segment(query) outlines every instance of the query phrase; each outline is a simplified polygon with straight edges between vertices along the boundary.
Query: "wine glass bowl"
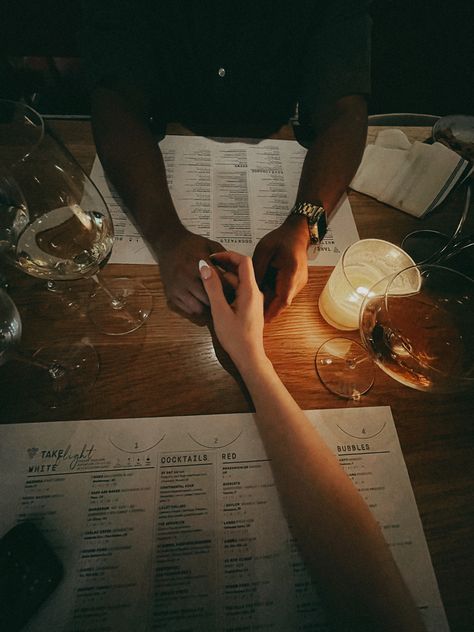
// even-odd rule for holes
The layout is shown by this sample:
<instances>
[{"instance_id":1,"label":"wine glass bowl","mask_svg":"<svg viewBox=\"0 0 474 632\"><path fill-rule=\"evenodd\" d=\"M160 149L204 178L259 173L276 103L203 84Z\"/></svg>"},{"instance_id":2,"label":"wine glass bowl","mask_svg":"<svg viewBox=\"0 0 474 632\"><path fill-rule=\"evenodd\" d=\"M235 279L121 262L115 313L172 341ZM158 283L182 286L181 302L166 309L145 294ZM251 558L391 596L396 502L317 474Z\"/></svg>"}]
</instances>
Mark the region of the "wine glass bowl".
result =
<instances>
[{"instance_id":1,"label":"wine glass bowl","mask_svg":"<svg viewBox=\"0 0 474 632\"><path fill-rule=\"evenodd\" d=\"M43 140L45 131L44 122L40 114L27 105L6 99L0 99L0 163L5 164L14 165L20 162L33 153Z\"/></svg>"},{"instance_id":2,"label":"wine glass bowl","mask_svg":"<svg viewBox=\"0 0 474 632\"><path fill-rule=\"evenodd\" d=\"M3 143L8 143L11 135L7 133L2 139L2 165L0 172L0 194L3 207L8 209L8 213L1 220L1 252L16 266L35 277L59 281L77 279L97 272L111 253L114 237L113 225L106 203L96 187L78 163L52 135L43 129L41 137L32 151L25 153L19 161L8 162L3 154L11 150L11 146ZM27 106L19 104L20 111L25 112ZM31 118L38 115L31 109ZM7 102L8 108L12 109L12 102ZM23 140L21 147L27 142Z\"/></svg>"},{"instance_id":3,"label":"wine glass bowl","mask_svg":"<svg viewBox=\"0 0 474 632\"><path fill-rule=\"evenodd\" d=\"M376 283L362 303L360 315L360 333L363 344L377 365L390 376L403 384L422 391L449 393L468 389L474 387L474 280L449 268L435 265L421 265L411 267Z\"/></svg>"},{"instance_id":4,"label":"wine glass bowl","mask_svg":"<svg viewBox=\"0 0 474 632\"><path fill-rule=\"evenodd\" d=\"M0 289L0 366L6 362L14 346L17 345L21 337L22 325L20 315L15 304L4 290Z\"/></svg>"},{"instance_id":5,"label":"wine glass bowl","mask_svg":"<svg viewBox=\"0 0 474 632\"><path fill-rule=\"evenodd\" d=\"M116 335L125 334L135 330L147 321L152 307L152 296L141 283L131 279L122 279L124 286L109 290L98 274L110 257L114 240L113 222L105 201L98 189L76 160L46 126L34 148L15 161L8 160L11 135L5 130L14 117L5 118L0 159L0 256L33 277L45 279L50 287L57 282L72 281L82 278L91 278L100 289L90 295L87 308L92 321L100 331ZM2 118L2 107L12 111L13 103L0 101L0 122ZM22 112L31 110L31 118L40 116L27 106L16 104Z\"/></svg>"}]
</instances>

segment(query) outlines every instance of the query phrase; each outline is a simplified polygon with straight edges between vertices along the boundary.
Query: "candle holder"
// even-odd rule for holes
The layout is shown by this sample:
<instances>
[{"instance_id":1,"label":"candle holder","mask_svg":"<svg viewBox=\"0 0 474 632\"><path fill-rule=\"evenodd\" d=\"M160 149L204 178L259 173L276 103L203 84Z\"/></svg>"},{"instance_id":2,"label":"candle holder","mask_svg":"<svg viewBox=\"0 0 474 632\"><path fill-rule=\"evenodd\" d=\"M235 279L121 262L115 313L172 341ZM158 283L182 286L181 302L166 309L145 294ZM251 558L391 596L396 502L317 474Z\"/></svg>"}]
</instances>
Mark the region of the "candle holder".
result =
<instances>
[{"instance_id":1,"label":"candle holder","mask_svg":"<svg viewBox=\"0 0 474 632\"><path fill-rule=\"evenodd\" d=\"M371 287L379 280L415 264L412 258L399 247L389 242L378 239L364 239L353 244L347 248L337 263L322 292L319 299L319 310L324 319L331 325L340 330L350 331L358 329L360 308Z\"/></svg>"}]
</instances>

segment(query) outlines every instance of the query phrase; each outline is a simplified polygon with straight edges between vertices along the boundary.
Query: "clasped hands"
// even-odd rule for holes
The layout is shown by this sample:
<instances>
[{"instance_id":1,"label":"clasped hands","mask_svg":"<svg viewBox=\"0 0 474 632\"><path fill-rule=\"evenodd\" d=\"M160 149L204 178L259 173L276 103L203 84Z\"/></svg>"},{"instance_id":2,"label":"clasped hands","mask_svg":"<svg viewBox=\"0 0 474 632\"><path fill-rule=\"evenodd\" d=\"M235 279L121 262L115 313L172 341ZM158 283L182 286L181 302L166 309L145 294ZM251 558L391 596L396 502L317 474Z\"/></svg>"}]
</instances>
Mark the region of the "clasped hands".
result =
<instances>
[{"instance_id":1,"label":"clasped hands","mask_svg":"<svg viewBox=\"0 0 474 632\"><path fill-rule=\"evenodd\" d=\"M256 281L264 296L264 312L266 321L270 321L291 304L295 297L307 282L307 250L309 242L309 236L306 218L290 216L281 226L264 236L257 245L252 259ZM200 260L211 261L211 255L226 251L221 244L191 232L183 227L169 239L163 241L158 253L161 274L168 302L173 306L191 317L201 315L210 304L199 273L198 264ZM221 281L234 289L232 282L234 278L221 272Z\"/></svg>"}]
</instances>

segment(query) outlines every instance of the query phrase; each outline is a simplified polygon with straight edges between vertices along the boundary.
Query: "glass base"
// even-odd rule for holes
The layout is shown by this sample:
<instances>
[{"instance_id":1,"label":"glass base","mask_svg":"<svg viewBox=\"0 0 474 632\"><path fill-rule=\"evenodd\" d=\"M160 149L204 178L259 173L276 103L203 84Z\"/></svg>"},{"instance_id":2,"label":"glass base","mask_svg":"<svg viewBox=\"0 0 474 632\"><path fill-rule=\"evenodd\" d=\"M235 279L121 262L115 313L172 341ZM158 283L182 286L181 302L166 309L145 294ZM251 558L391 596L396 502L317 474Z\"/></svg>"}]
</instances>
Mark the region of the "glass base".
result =
<instances>
[{"instance_id":1,"label":"glass base","mask_svg":"<svg viewBox=\"0 0 474 632\"><path fill-rule=\"evenodd\" d=\"M315 356L315 367L320 380L329 391L343 398L359 401L362 395L368 392L374 383L375 368L373 362L361 344L348 338L340 337L335 337L324 342L319 348Z\"/></svg>"},{"instance_id":2,"label":"glass base","mask_svg":"<svg viewBox=\"0 0 474 632\"><path fill-rule=\"evenodd\" d=\"M153 300L150 292L144 285L134 279L128 278L109 278L104 281L100 280L96 277L96 284L91 295L87 313L89 318L99 331L108 335L122 335L133 332L144 324L148 319L151 313Z\"/></svg>"},{"instance_id":3,"label":"glass base","mask_svg":"<svg viewBox=\"0 0 474 632\"><path fill-rule=\"evenodd\" d=\"M34 383L31 394L36 401L49 408L55 408L78 402L87 396L90 389L95 385L99 372L99 361L97 353L90 343L82 341L67 345L59 344L41 348L32 355L31 364L35 370Z\"/></svg>"},{"instance_id":4,"label":"glass base","mask_svg":"<svg viewBox=\"0 0 474 632\"><path fill-rule=\"evenodd\" d=\"M65 316L69 317L71 311L80 315L85 314L91 290L91 280L87 278L82 278L71 281L47 281L45 285L47 292L38 304L38 310L41 315L49 319L64 319Z\"/></svg>"}]
</instances>

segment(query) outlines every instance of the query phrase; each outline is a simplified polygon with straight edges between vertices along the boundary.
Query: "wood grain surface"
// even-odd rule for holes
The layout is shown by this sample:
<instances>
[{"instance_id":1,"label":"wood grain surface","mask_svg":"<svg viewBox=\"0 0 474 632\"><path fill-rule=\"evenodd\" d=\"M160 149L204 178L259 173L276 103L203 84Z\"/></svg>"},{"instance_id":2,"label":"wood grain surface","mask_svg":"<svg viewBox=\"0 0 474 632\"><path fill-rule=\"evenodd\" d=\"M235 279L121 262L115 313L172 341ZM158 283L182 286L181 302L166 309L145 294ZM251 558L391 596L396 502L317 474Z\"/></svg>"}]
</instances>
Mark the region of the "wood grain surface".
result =
<instances>
[{"instance_id":1,"label":"wood grain surface","mask_svg":"<svg viewBox=\"0 0 474 632\"><path fill-rule=\"evenodd\" d=\"M242 412L252 410L252 404L225 356L213 343L208 325L193 323L168 309L157 266L138 266L107 265L103 271L104 277L131 276L141 280L153 294L153 311L146 326L126 336L112 337L99 333L88 319L85 308L70 310L64 304L64 299L46 292L43 283L14 270L8 270L11 293L19 308L23 322L22 350L28 355L41 347L61 342L67 344L86 338L96 347L100 360L100 370L96 383L73 402L52 410L35 401L35 377L25 364L12 361L0 367L0 423L74 419L98 419ZM332 269L312 267L308 284L284 314L265 328L265 340L268 353L284 383L303 409L387 405L391 407L452 631L472 630L474 618L473 598L474 532L473 454L474 444L474 394L438 395L419 392L398 384L377 368L375 385L359 404L339 399L324 388L314 371L314 356L319 344L339 333L324 322L318 311L317 299ZM361 237L379 237L398 243L409 230L420 227L421 222L358 193L350 193L350 199ZM95 152L89 121L58 121L51 123L86 170L90 170ZM405 128L409 138L423 140L429 137L430 130L423 128ZM87 295L88 282L78 282L78 294ZM279 133L279 138L291 138L291 131L285 128ZM372 127L369 131L369 142L380 129ZM458 212L460 200L454 198L450 204ZM179 127L171 127L172 133L187 133Z\"/></svg>"}]
</instances>

